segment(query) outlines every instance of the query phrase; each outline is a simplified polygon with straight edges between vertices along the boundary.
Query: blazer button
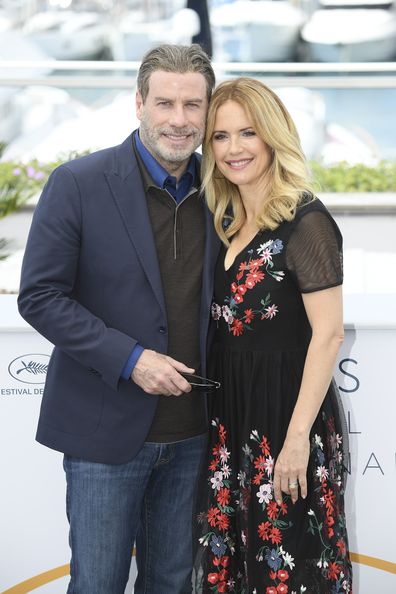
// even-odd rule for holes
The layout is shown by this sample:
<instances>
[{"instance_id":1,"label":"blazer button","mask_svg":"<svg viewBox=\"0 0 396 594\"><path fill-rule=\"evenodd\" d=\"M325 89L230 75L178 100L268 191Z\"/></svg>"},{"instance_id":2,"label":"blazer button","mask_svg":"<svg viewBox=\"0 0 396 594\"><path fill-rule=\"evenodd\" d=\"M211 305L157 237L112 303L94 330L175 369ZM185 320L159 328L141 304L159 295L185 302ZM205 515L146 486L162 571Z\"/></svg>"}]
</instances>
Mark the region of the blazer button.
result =
<instances>
[{"instance_id":1,"label":"blazer button","mask_svg":"<svg viewBox=\"0 0 396 594\"><path fill-rule=\"evenodd\" d=\"M166 332L166 328L161 326L159 329L159 331L161 334L165 334Z\"/></svg>"}]
</instances>

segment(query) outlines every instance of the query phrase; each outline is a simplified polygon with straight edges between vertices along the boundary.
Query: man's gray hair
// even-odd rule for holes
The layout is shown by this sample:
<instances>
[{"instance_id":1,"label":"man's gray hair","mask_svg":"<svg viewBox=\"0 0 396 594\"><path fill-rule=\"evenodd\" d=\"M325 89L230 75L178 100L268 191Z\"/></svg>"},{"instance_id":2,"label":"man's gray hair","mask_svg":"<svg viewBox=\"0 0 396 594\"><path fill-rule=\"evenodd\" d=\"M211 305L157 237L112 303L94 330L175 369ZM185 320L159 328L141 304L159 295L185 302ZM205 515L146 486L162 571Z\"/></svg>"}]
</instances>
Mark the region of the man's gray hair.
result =
<instances>
[{"instance_id":1,"label":"man's gray hair","mask_svg":"<svg viewBox=\"0 0 396 594\"><path fill-rule=\"evenodd\" d=\"M208 56L199 44L192 44L188 46L180 45L164 44L147 52L143 58L139 70L137 80L137 86L144 104L149 91L149 80L152 73L156 71L161 71L185 74L183 73L196 72L202 74L206 81L208 102L209 101L215 84L215 75Z\"/></svg>"}]
</instances>

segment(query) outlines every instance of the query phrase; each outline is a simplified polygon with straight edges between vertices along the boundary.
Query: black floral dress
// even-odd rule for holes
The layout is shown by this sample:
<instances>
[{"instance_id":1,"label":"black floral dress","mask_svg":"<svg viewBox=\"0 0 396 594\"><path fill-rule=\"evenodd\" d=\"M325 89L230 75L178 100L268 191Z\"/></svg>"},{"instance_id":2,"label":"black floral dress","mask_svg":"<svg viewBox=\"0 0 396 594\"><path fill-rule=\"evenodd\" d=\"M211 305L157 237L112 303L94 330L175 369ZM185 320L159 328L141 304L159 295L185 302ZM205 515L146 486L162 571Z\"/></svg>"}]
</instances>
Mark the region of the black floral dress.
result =
<instances>
[{"instance_id":1,"label":"black floral dress","mask_svg":"<svg viewBox=\"0 0 396 594\"><path fill-rule=\"evenodd\" d=\"M304 308L301 293L321 290L342 284L342 238L334 221L320 200L307 200L298 208L294 221L282 223L275 231L259 232L236 258L229 270L224 269L225 247L221 251L216 270L215 291L212 313L215 335L209 362L209 376L221 382L221 388L209 397L210 429L210 446L203 485L205 490L199 510L194 592L253 594L343 594L353 592L344 510L346 435L344 417L335 384L331 385L310 433L311 450L307 474L309 496L293 505L289 496L284 496L281 506L274 500L272 483L274 463L282 447L300 387L311 331Z\"/></svg>"}]
</instances>

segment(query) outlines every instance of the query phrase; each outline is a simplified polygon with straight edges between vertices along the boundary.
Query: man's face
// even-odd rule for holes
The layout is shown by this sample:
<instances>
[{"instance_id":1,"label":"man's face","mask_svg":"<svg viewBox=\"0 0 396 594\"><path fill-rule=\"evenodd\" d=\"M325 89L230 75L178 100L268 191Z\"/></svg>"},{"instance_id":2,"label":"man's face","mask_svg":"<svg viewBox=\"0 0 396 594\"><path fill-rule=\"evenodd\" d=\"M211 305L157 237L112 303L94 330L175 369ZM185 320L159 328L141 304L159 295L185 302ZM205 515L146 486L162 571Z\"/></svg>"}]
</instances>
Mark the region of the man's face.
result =
<instances>
[{"instance_id":1,"label":"man's face","mask_svg":"<svg viewBox=\"0 0 396 594\"><path fill-rule=\"evenodd\" d=\"M194 151L203 141L208 104L205 78L202 74L190 72L184 74L161 71L156 71L151 74L149 81L149 91L144 104L139 90L136 96L136 112L140 122L140 137L144 145L167 171L177 177L183 173L189 158Z\"/></svg>"}]
</instances>

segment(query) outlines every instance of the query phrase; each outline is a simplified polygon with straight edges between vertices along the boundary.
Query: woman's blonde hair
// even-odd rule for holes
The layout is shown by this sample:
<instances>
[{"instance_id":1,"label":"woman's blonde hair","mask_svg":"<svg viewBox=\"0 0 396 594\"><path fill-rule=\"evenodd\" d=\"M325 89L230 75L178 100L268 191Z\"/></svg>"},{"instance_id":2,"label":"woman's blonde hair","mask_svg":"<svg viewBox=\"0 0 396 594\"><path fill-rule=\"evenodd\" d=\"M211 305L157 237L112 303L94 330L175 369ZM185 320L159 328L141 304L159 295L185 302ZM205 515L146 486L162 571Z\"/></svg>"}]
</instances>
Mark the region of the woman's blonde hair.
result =
<instances>
[{"instance_id":1,"label":"woman's blonde hair","mask_svg":"<svg viewBox=\"0 0 396 594\"><path fill-rule=\"evenodd\" d=\"M310 178L304 155L301 148L298 132L292 119L279 97L269 88L257 80L249 77L239 77L220 84L213 93L209 108L206 132L203 147L203 162L202 166L203 188L209 208L214 215L215 228L222 241L228 246L229 240L243 225L246 215L238 187L223 176L216 165L212 145L215 121L218 108L228 101L234 101L244 108L250 119L255 132L269 148L272 154L272 160L268 173L268 196L263 204L263 208L257 219L259 229L276 229L283 220L291 221L294 217L296 208L304 193L311 190Z\"/></svg>"}]
</instances>

